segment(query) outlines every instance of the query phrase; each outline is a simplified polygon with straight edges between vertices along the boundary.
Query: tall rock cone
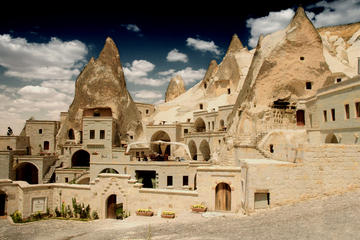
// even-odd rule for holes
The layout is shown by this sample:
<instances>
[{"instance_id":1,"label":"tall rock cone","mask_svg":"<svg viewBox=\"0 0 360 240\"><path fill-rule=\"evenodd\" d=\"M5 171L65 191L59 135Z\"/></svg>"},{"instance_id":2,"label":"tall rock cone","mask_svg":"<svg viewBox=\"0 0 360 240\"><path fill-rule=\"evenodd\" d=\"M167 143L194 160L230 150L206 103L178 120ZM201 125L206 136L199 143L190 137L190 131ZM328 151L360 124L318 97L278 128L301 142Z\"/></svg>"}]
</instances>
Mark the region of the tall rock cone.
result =
<instances>
[{"instance_id":1,"label":"tall rock cone","mask_svg":"<svg viewBox=\"0 0 360 240\"><path fill-rule=\"evenodd\" d=\"M257 105L271 106L274 101L279 99L286 100L290 102L296 102L298 98L303 98L313 95L324 83L327 77L331 74L323 54L323 47L320 35L306 15L303 8L299 7L295 15L286 29L267 36L262 40L260 46L255 54L252 65L247 76L254 86L253 90L252 101Z\"/></svg>"},{"instance_id":2,"label":"tall rock cone","mask_svg":"<svg viewBox=\"0 0 360 240\"><path fill-rule=\"evenodd\" d=\"M111 38L107 38L104 47L97 60L91 59L77 78L75 88L75 96L73 101L69 108L68 115L60 129L57 139L58 144L63 144L67 137L67 132L71 129L79 133L82 129L82 119L84 110L97 108L102 109L107 108L111 109L112 116L115 122L115 126L113 130L113 144L118 145L121 139L125 138L128 133L136 138L142 134L142 129L141 118L133 101L127 89L123 69L121 64L118 50L115 44Z\"/></svg>"},{"instance_id":3,"label":"tall rock cone","mask_svg":"<svg viewBox=\"0 0 360 240\"><path fill-rule=\"evenodd\" d=\"M237 35L238 34L234 34L231 41L226 54L233 52L236 52L240 50L244 47Z\"/></svg>"},{"instance_id":4,"label":"tall rock cone","mask_svg":"<svg viewBox=\"0 0 360 240\"><path fill-rule=\"evenodd\" d=\"M203 79L201 83L201 86L206 90L209 85L210 79L212 78L217 71L218 69L218 65L216 61L217 60L211 60L211 61L205 74Z\"/></svg>"},{"instance_id":5,"label":"tall rock cone","mask_svg":"<svg viewBox=\"0 0 360 240\"><path fill-rule=\"evenodd\" d=\"M263 131L261 128L262 123L276 121L276 116L272 114L273 110L277 108L279 104L283 104L289 107L289 113L295 115L299 99L307 98L314 95L318 89L322 87L327 78L331 73L324 57L322 41L320 35L306 15L303 8L299 7L288 26L284 29L266 36L259 42L247 75L232 112L228 119L229 123L228 132L229 136L242 136L237 139L242 144L254 144L254 142L241 142L246 140L239 139L249 139L249 141L255 141L256 133ZM296 124L296 116L285 122L288 124ZM238 113L240 108L241 114Z\"/></svg>"},{"instance_id":6,"label":"tall rock cone","mask_svg":"<svg viewBox=\"0 0 360 240\"><path fill-rule=\"evenodd\" d=\"M180 75L177 75L171 79L165 94L165 102L168 102L179 96L185 92L185 86L184 81Z\"/></svg>"}]
</instances>

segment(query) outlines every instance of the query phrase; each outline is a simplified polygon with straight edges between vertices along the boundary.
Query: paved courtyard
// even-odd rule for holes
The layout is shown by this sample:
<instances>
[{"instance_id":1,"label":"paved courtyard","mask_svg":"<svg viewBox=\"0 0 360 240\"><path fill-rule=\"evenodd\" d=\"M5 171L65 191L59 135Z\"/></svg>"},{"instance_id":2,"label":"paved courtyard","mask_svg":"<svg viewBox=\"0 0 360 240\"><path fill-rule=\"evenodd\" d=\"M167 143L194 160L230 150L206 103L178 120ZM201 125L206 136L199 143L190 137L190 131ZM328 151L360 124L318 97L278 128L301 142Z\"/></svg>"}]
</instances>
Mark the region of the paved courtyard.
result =
<instances>
[{"instance_id":1,"label":"paved courtyard","mask_svg":"<svg viewBox=\"0 0 360 240\"><path fill-rule=\"evenodd\" d=\"M60 240L122 239L236 239L360 239L360 189L341 195L309 200L304 202L259 212L250 216L242 216L230 214L220 214L220 216L204 217L200 214L189 213L180 215L175 219L163 219L157 216L151 217L144 217L132 216L123 221L110 219L87 222L56 220L50 220L21 224L11 224L6 220L0 220L0 240L11 239L28 240L32 239L47 240Z\"/></svg>"}]
</instances>

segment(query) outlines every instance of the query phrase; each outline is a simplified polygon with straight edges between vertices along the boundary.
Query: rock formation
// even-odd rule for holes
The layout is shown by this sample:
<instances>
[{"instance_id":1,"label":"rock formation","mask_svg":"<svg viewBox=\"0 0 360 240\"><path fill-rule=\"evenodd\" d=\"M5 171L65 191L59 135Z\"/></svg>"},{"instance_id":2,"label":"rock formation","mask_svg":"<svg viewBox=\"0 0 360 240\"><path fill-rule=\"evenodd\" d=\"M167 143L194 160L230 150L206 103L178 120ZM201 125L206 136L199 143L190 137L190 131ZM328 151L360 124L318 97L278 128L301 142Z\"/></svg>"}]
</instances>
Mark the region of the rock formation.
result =
<instances>
[{"instance_id":1,"label":"rock formation","mask_svg":"<svg viewBox=\"0 0 360 240\"><path fill-rule=\"evenodd\" d=\"M234 34L222 62L216 68L210 63L208 73L210 69L214 69L211 75L207 81L207 87L206 91L208 96L218 96L224 94L234 94L240 88L245 77L253 54L249 52L247 48L244 48L240 40L236 34Z\"/></svg>"},{"instance_id":2,"label":"rock formation","mask_svg":"<svg viewBox=\"0 0 360 240\"><path fill-rule=\"evenodd\" d=\"M180 75L177 75L170 80L168 87L166 91L165 98L165 102L168 102L179 96L185 92L185 86L184 81Z\"/></svg>"},{"instance_id":3,"label":"rock formation","mask_svg":"<svg viewBox=\"0 0 360 240\"><path fill-rule=\"evenodd\" d=\"M315 94L317 89L321 88L324 84L327 78L331 73L324 57L322 41L318 32L306 15L303 8L300 7L288 26L284 29L266 36L259 40L252 62L243 86L239 94L232 113L228 119L230 123L229 136L242 136L236 141L250 141L242 144L249 144L252 140L256 139L256 134L266 130L266 124L274 120L275 116L273 110L279 102L288 106L290 111L296 111L297 105L299 99L309 97ZM294 118L289 118L288 121L294 121ZM294 116L294 113L288 115Z\"/></svg>"},{"instance_id":4,"label":"rock formation","mask_svg":"<svg viewBox=\"0 0 360 240\"><path fill-rule=\"evenodd\" d=\"M104 47L97 60L91 59L77 78L75 88L75 96L73 101L69 108L67 117L61 127L57 139L57 144L63 144L67 137L67 132L71 129L78 134L82 129L82 120L84 109L106 108L111 109L111 114L115 121L115 129L113 133L113 144L119 144L121 139L125 139L127 135L131 135L136 138L140 136L142 132L142 128L141 117L127 89L124 75L117 47L111 38L107 38Z\"/></svg>"}]
</instances>

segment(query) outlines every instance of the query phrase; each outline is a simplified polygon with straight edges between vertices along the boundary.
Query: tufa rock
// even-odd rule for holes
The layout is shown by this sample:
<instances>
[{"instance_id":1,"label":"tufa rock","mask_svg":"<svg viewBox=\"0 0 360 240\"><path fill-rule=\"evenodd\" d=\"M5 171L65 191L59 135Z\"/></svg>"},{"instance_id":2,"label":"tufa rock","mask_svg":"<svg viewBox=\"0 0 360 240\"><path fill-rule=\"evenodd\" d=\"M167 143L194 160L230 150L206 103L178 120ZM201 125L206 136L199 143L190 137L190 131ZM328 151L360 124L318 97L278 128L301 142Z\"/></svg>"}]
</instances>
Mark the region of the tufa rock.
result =
<instances>
[{"instance_id":1,"label":"tufa rock","mask_svg":"<svg viewBox=\"0 0 360 240\"><path fill-rule=\"evenodd\" d=\"M179 96L185 92L185 86L184 81L180 75L177 75L171 79L165 94L165 102L168 102Z\"/></svg>"},{"instance_id":2,"label":"tufa rock","mask_svg":"<svg viewBox=\"0 0 360 240\"><path fill-rule=\"evenodd\" d=\"M75 88L75 96L73 101L69 108L68 115L65 120L60 129L57 138L58 144L63 144L67 138L67 133L71 128L78 135L82 128L82 121L84 110L89 109L110 109L115 122L115 127L113 133L113 144L120 145L120 139L126 139L128 134L136 138L142 134L142 128L141 117L127 89L124 74L122 67L118 50L115 44L111 38L107 38L103 49L100 54L98 59L91 58L89 62L77 78Z\"/></svg>"},{"instance_id":3,"label":"tufa rock","mask_svg":"<svg viewBox=\"0 0 360 240\"><path fill-rule=\"evenodd\" d=\"M244 47L237 35L238 34L234 34L231 41L226 54L233 52L235 52L239 51L244 48Z\"/></svg>"}]
</instances>

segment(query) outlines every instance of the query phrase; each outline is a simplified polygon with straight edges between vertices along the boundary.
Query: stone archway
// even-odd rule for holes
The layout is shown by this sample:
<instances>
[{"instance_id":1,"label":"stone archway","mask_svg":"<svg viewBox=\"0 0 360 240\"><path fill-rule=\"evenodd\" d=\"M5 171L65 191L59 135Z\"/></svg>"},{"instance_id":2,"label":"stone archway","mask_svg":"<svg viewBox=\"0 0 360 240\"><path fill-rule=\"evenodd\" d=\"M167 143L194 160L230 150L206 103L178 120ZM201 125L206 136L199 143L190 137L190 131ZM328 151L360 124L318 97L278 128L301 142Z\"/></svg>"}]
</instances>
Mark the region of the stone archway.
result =
<instances>
[{"instance_id":1,"label":"stone archway","mask_svg":"<svg viewBox=\"0 0 360 240\"><path fill-rule=\"evenodd\" d=\"M0 216L6 216L7 214L6 208L7 194L4 192L0 190Z\"/></svg>"},{"instance_id":2,"label":"stone archway","mask_svg":"<svg viewBox=\"0 0 360 240\"><path fill-rule=\"evenodd\" d=\"M90 165L90 154L86 151L81 149L75 152L72 157L72 167L89 167Z\"/></svg>"},{"instance_id":3,"label":"stone archway","mask_svg":"<svg viewBox=\"0 0 360 240\"><path fill-rule=\"evenodd\" d=\"M224 182L217 184L215 191L215 210L224 211L231 211L231 187L228 185L230 184L224 183L222 183Z\"/></svg>"},{"instance_id":4,"label":"stone archway","mask_svg":"<svg viewBox=\"0 0 360 240\"><path fill-rule=\"evenodd\" d=\"M163 156L167 155L170 156L171 154L171 149L170 145L162 144L156 144L152 143L151 146L151 150ZM170 142L171 140L169 134L162 130L159 130L153 134L151 138L151 142L159 141Z\"/></svg>"},{"instance_id":5,"label":"stone archway","mask_svg":"<svg viewBox=\"0 0 360 240\"><path fill-rule=\"evenodd\" d=\"M192 161L193 160L197 160L197 148L196 143L192 140L190 140L188 144L189 149Z\"/></svg>"},{"instance_id":6,"label":"stone archway","mask_svg":"<svg viewBox=\"0 0 360 240\"><path fill-rule=\"evenodd\" d=\"M199 149L202 155L204 160L207 161L209 160L211 156L210 155L211 153L209 144L206 140L202 140L200 144Z\"/></svg>"},{"instance_id":7,"label":"stone archway","mask_svg":"<svg viewBox=\"0 0 360 240\"><path fill-rule=\"evenodd\" d=\"M339 142L337 138L333 133L329 133L326 137L325 139L325 143L329 143L334 144L340 143Z\"/></svg>"},{"instance_id":8,"label":"stone archway","mask_svg":"<svg viewBox=\"0 0 360 240\"><path fill-rule=\"evenodd\" d=\"M27 162L22 162L24 163L20 163L16 168L16 178L14 178L18 181L25 181L29 183L30 184L38 184L39 180L38 177L39 171L37 167L33 163Z\"/></svg>"},{"instance_id":9,"label":"stone archway","mask_svg":"<svg viewBox=\"0 0 360 240\"><path fill-rule=\"evenodd\" d=\"M110 218L115 219L116 217L116 203L117 201L116 196L117 198L116 194L113 194L109 196L106 201L106 218Z\"/></svg>"},{"instance_id":10,"label":"stone archway","mask_svg":"<svg viewBox=\"0 0 360 240\"><path fill-rule=\"evenodd\" d=\"M118 174L120 173L116 170L112 168L106 168L102 170L99 174L104 173Z\"/></svg>"},{"instance_id":11,"label":"stone archway","mask_svg":"<svg viewBox=\"0 0 360 240\"><path fill-rule=\"evenodd\" d=\"M196 119L194 125L196 133L197 132L205 132L206 130L206 125L204 120L200 117Z\"/></svg>"}]
</instances>

